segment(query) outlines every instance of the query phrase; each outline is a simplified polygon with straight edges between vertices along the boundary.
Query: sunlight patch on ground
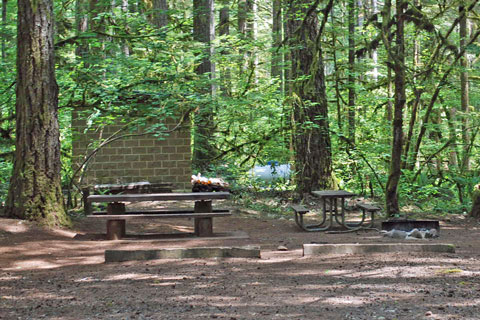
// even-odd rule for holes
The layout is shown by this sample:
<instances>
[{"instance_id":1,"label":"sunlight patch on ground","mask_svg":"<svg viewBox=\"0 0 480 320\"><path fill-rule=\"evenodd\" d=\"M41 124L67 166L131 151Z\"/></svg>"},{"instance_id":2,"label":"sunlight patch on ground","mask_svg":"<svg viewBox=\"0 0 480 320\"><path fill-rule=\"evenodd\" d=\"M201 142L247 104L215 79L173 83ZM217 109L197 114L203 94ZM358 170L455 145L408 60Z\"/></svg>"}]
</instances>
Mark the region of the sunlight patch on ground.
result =
<instances>
[{"instance_id":1,"label":"sunlight patch on ground","mask_svg":"<svg viewBox=\"0 0 480 320\"><path fill-rule=\"evenodd\" d=\"M23 277L19 276L7 275L9 276L4 276L0 277L0 281L8 281L19 280ZM1 286L0 288L1 290Z\"/></svg>"},{"instance_id":2,"label":"sunlight patch on ground","mask_svg":"<svg viewBox=\"0 0 480 320\"><path fill-rule=\"evenodd\" d=\"M61 265L44 260L36 259L31 259L29 260L16 262L9 268L2 269L8 271L21 270L42 269L48 269L60 267Z\"/></svg>"},{"instance_id":3,"label":"sunlight patch on ground","mask_svg":"<svg viewBox=\"0 0 480 320\"><path fill-rule=\"evenodd\" d=\"M448 305L453 308L459 308L476 307L480 306L480 298L476 298L478 299L474 299L462 302L463 303L457 302L450 302ZM438 307L438 305L431 305L432 308L434 308Z\"/></svg>"},{"instance_id":4,"label":"sunlight patch on ground","mask_svg":"<svg viewBox=\"0 0 480 320\"><path fill-rule=\"evenodd\" d=\"M149 275L151 274L133 273L127 273L123 274L119 274L104 278L103 281L111 281L130 280L140 280L157 279L157 276Z\"/></svg>"},{"instance_id":5,"label":"sunlight patch on ground","mask_svg":"<svg viewBox=\"0 0 480 320\"><path fill-rule=\"evenodd\" d=\"M60 229L51 229L50 231L55 234L61 236L62 236L70 238L74 238L77 234L77 233L71 231Z\"/></svg>"},{"instance_id":6,"label":"sunlight patch on ground","mask_svg":"<svg viewBox=\"0 0 480 320\"><path fill-rule=\"evenodd\" d=\"M314 303L321 302L325 301L323 297L321 298L309 296L302 296L298 297L298 295L292 302L293 304L298 305L309 304Z\"/></svg>"},{"instance_id":7,"label":"sunlight patch on ground","mask_svg":"<svg viewBox=\"0 0 480 320\"><path fill-rule=\"evenodd\" d=\"M339 296L335 297L326 298L322 299L323 304L344 305L351 306L351 305L355 306L359 306L371 302L365 301L367 300L363 297L345 296Z\"/></svg>"},{"instance_id":8,"label":"sunlight patch on ground","mask_svg":"<svg viewBox=\"0 0 480 320\"><path fill-rule=\"evenodd\" d=\"M23 221L19 221L12 225L9 225L11 224L5 225L1 224L0 226L0 230L11 233L19 233L26 232L29 228Z\"/></svg>"},{"instance_id":9,"label":"sunlight patch on ground","mask_svg":"<svg viewBox=\"0 0 480 320\"><path fill-rule=\"evenodd\" d=\"M98 264L104 262L103 257L93 256L89 257L73 258L68 258L62 259L54 258L54 261L50 261L43 259L31 259L20 261L14 262L11 266L7 268L3 268L2 270L7 271L15 271L36 270L36 269L40 270L58 268L75 265L89 265Z\"/></svg>"}]
</instances>

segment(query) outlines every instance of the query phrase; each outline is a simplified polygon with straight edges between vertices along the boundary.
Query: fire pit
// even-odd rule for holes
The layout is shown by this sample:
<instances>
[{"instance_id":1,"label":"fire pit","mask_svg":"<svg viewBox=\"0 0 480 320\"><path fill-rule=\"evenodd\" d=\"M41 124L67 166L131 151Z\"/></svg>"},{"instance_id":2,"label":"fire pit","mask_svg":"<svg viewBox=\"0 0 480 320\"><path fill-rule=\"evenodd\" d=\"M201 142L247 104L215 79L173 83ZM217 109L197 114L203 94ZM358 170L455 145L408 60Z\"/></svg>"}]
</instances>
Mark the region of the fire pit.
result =
<instances>
[{"instance_id":1,"label":"fire pit","mask_svg":"<svg viewBox=\"0 0 480 320\"><path fill-rule=\"evenodd\" d=\"M414 229L425 229L429 230L432 229L436 229L438 233L440 231L439 220L423 220L403 219L400 220L390 220L382 222L382 230L389 231L393 229L403 231L410 231Z\"/></svg>"},{"instance_id":2,"label":"fire pit","mask_svg":"<svg viewBox=\"0 0 480 320\"><path fill-rule=\"evenodd\" d=\"M439 221L433 220L412 220L404 219L402 220L391 220L382 222L382 232L385 238L386 237L402 239L420 239L435 238L439 236L440 227L439 226Z\"/></svg>"}]
</instances>

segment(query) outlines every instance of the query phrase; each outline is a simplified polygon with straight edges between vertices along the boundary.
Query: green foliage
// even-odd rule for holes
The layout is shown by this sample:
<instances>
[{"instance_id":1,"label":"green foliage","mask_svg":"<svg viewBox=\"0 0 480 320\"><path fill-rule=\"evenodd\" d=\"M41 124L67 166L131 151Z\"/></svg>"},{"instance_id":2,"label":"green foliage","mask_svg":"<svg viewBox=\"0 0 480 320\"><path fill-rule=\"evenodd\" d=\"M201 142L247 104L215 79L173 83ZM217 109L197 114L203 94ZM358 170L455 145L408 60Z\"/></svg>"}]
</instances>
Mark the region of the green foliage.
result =
<instances>
[{"instance_id":1,"label":"green foliage","mask_svg":"<svg viewBox=\"0 0 480 320\"><path fill-rule=\"evenodd\" d=\"M59 116L62 150L62 184L67 187L72 176L72 145L76 137L71 131L72 116L82 119L92 128L100 128L113 123L123 125L123 133L134 133L140 128L163 139L167 130L166 119L202 109L212 113L215 126L211 172L221 175L234 182L234 190L263 190L290 191L295 188L290 181L265 182L252 180L247 171L257 164L264 165L269 159L289 164L293 158L290 139L292 134L291 97L288 92L282 93L282 82L270 76L271 57L277 50L271 47L270 22L272 18L270 1L259 1L257 20L258 30L256 39L250 34L240 34L234 27L238 12L232 2L230 35L215 38L213 45L215 54L210 58L216 63L216 78L212 81L207 74L200 76L194 71L205 56L205 44L193 41L191 1L178 1L169 11L170 25L160 30L151 23L151 2L130 2L128 11L117 5L112 8L111 1L98 1L97 15L91 18L97 29L77 33L75 1L55 1L56 32L57 80L59 87ZM480 49L477 41L473 41L467 48L471 65L465 70L456 59L459 37L456 31L447 34L458 14L458 3L453 1L451 7L443 9L434 2L425 2L420 12L436 27L434 32L411 22L406 23L406 52L407 102L404 119L404 140L407 136L410 117L419 92L418 113L414 118L410 148L402 160L407 164L413 157L416 140L424 125L425 135L411 167L403 169L399 192L403 206L414 205L425 211L442 212L461 212L470 206L470 190L480 181L478 155L479 111L480 91L478 87L479 70L476 57ZM340 187L363 194L382 198L390 167L392 123L388 118L388 105L394 98L388 87L388 49L382 41L379 21L368 16L371 12L357 12L364 17L362 26L355 29L357 58L355 69L355 141L349 141L347 111L348 91L351 86L346 80L349 74L347 10L345 2L335 2L332 15L328 19L322 39L329 104L329 123L332 140L333 168ZM1 37L5 44L5 58L0 60L0 199L4 199L7 190L14 149L16 4L8 0L6 24L0 26ZM471 78L469 91L471 108L461 111L458 73L467 70ZM215 96L198 89L211 85L216 88ZM414 63L413 54L415 44L419 45L418 64ZM470 166L462 165L464 155L470 156ZM467 130L471 139L466 145L464 134ZM99 146L103 141L92 141L92 147ZM440 88L438 97L434 102L436 88ZM278 53L289 52L285 45ZM450 72L443 83L441 77ZM284 63L287 75L289 63Z\"/></svg>"}]
</instances>

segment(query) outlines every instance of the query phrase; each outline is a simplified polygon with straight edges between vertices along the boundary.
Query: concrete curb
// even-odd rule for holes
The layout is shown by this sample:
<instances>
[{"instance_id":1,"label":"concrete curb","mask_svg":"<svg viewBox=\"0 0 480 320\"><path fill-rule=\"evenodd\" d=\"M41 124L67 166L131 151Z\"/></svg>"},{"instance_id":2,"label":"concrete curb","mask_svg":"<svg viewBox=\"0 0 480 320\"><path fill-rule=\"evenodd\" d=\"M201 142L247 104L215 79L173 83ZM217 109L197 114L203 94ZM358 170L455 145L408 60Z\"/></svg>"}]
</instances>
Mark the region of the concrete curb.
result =
<instances>
[{"instance_id":1,"label":"concrete curb","mask_svg":"<svg viewBox=\"0 0 480 320\"><path fill-rule=\"evenodd\" d=\"M105 263L138 260L170 259L199 258L260 258L260 247L244 246L246 247L208 247L186 248L176 248L152 250L105 250Z\"/></svg>"},{"instance_id":2,"label":"concrete curb","mask_svg":"<svg viewBox=\"0 0 480 320\"><path fill-rule=\"evenodd\" d=\"M329 254L353 254L374 253L397 252L425 252L448 253L455 253L455 246L452 244L422 244L414 243L416 244L402 243L394 243L392 244L303 244L303 256L307 256Z\"/></svg>"}]
</instances>

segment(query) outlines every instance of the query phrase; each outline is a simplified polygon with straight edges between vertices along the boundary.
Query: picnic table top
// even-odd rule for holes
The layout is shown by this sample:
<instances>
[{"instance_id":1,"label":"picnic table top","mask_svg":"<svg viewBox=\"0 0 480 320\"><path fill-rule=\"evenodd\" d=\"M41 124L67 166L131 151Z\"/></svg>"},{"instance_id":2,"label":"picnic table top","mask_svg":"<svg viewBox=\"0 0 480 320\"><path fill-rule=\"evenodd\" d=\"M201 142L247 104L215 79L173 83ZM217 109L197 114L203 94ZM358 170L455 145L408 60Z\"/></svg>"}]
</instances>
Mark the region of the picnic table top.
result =
<instances>
[{"instance_id":1,"label":"picnic table top","mask_svg":"<svg viewBox=\"0 0 480 320\"><path fill-rule=\"evenodd\" d=\"M152 185L147 181L139 181L141 182L136 182L117 184L98 184L94 185L94 190L101 189L132 189L140 187Z\"/></svg>"},{"instance_id":2,"label":"picnic table top","mask_svg":"<svg viewBox=\"0 0 480 320\"><path fill-rule=\"evenodd\" d=\"M210 200L227 199L231 196L229 192L191 192L189 193L163 193L141 194L129 194L107 195L92 195L88 196L87 201L90 202L130 202L153 201L165 201L188 200L198 201L205 200Z\"/></svg>"},{"instance_id":3,"label":"picnic table top","mask_svg":"<svg viewBox=\"0 0 480 320\"><path fill-rule=\"evenodd\" d=\"M312 194L319 197L328 198L339 198L352 197L356 195L356 194L343 190L324 190L320 191L312 191Z\"/></svg>"}]
</instances>

